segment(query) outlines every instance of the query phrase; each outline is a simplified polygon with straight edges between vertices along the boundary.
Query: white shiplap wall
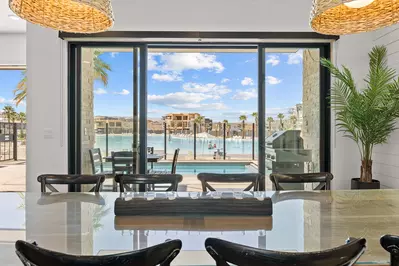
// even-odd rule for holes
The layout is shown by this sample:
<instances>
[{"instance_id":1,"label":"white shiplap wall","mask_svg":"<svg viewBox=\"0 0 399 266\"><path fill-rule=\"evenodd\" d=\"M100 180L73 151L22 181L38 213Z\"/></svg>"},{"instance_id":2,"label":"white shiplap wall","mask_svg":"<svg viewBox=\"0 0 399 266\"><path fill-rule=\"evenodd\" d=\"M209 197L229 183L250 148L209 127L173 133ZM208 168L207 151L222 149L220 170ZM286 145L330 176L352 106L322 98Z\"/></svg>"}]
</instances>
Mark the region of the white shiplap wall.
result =
<instances>
[{"instance_id":1,"label":"white shiplap wall","mask_svg":"<svg viewBox=\"0 0 399 266\"><path fill-rule=\"evenodd\" d=\"M376 146L374 150L373 159L373 178L380 180L382 188L399 188L399 130L396 130L391 136L387 144ZM388 50L388 62L389 66L395 68L398 74L399 72L399 24L373 32L372 38L373 40L373 45L385 45Z\"/></svg>"}]
</instances>

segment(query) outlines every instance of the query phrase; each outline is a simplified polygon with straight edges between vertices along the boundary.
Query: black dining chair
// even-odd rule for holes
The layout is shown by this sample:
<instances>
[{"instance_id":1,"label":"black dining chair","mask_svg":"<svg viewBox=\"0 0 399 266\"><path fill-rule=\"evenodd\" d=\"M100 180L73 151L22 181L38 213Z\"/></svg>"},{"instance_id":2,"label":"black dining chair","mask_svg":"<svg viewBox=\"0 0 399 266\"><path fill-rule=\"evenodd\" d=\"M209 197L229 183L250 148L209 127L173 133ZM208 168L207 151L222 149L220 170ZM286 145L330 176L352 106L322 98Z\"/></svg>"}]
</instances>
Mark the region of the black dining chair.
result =
<instances>
[{"instance_id":1,"label":"black dining chair","mask_svg":"<svg viewBox=\"0 0 399 266\"><path fill-rule=\"evenodd\" d=\"M133 152L129 151L116 151L118 152L113 152L111 153L112 161L112 173L115 174L130 174L134 173L135 169L135 164L133 158Z\"/></svg>"},{"instance_id":2,"label":"black dining chair","mask_svg":"<svg viewBox=\"0 0 399 266\"><path fill-rule=\"evenodd\" d=\"M296 253L298 252L285 252L266 250L246 246L214 238L208 238L205 242L205 248L215 261L217 266L227 266L231 264L239 266L262 266L266 265L271 266L286 266L290 265L301 266L347 266L354 265L366 249L366 239L352 239L346 244L332 249L316 252Z\"/></svg>"},{"instance_id":3,"label":"black dining chair","mask_svg":"<svg viewBox=\"0 0 399 266\"><path fill-rule=\"evenodd\" d=\"M294 174L290 174L274 173L270 174L270 179L274 186L276 191L285 190L281 184L295 184L303 183L301 184L310 183L320 183L313 190L331 190L331 181L333 178L333 174L326 172L322 172L320 173L312 173Z\"/></svg>"},{"instance_id":4,"label":"black dining chair","mask_svg":"<svg viewBox=\"0 0 399 266\"><path fill-rule=\"evenodd\" d=\"M66 254L45 249L40 247L35 243L29 243L24 241L18 240L15 245L17 255L25 266L68 266L72 265L77 266L99 265L104 266L134 266L138 265L143 266L156 266L154 265L168 266L174 260L181 250L182 244L181 240L173 240L140 250L116 254L101 256L78 256Z\"/></svg>"},{"instance_id":5,"label":"black dining chair","mask_svg":"<svg viewBox=\"0 0 399 266\"><path fill-rule=\"evenodd\" d=\"M381 246L387 251L390 253L390 265L393 266L399 266L399 236L393 235L385 235L381 237L380 242Z\"/></svg>"},{"instance_id":6,"label":"black dining chair","mask_svg":"<svg viewBox=\"0 0 399 266\"><path fill-rule=\"evenodd\" d=\"M178 185L183 179L183 175L173 174L166 174L162 175L154 174L149 174L143 175L145 174L125 175L121 174L115 176L115 182L119 184L120 192L124 192L125 190L130 191L134 190L127 185L139 185L139 192L152 191L150 190L158 191L153 187L157 188L156 185L163 184L169 184L163 191L177 191Z\"/></svg>"},{"instance_id":7,"label":"black dining chair","mask_svg":"<svg viewBox=\"0 0 399 266\"><path fill-rule=\"evenodd\" d=\"M254 173L232 174L225 174L205 173L198 173L197 178L201 183L203 192L212 191L217 191L208 182L215 183L250 183L243 191L251 191L249 190L258 191L259 189L259 185L262 180L262 175L258 173Z\"/></svg>"},{"instance_id":8,"label":"black dining chair","mask_svg":"<svg viewBox=\"0 0 399 266\"><path fill-rule=\"evenodd\" d=\"M112 173L112 171L104 171L104 165L102 156L101 151L99 148L94 148L89 150L90 157L92 169L92 173L95 174L111 175Z\"/></svg>"},{"instance_id":9,"label":"black dining chair","mask_svg":"<svg viewBox=\"0 0 399 266\"><path fill-rule=\"evenodd\" d=\"M38 176L37 180L41 185L41 192L46 194L46 187L52 192L60 192L52 186L54 185L95 185L89 192L99 192L102 184L105 179L105 175L69 175L49 174L46 174Z\"/></svg>"}]
</instances>

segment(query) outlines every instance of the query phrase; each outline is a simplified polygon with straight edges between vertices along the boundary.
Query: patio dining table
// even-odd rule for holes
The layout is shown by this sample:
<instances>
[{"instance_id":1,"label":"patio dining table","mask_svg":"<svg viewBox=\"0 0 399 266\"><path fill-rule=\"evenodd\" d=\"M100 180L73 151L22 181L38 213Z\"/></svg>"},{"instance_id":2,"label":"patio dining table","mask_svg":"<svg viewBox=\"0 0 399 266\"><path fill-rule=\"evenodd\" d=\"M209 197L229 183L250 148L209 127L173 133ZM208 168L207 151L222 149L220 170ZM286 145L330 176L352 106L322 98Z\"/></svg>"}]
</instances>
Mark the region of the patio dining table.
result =
<instances>
[{"instance_id":1,"label":"patio dining table","mask_svg":"<svg viewBox=\"0 0 399 266\"><path fill-rule=\"evenodd\" d=\"M165 156L164 155L156 154L147 154L147 162L152 163L156 163L161 159ZM133 157L118 157L118 161L122 163L123 162L129 163L133 162ZM106 156L105 159L106 162L112 162L113 159L112 156Z\"/></svg>"}]
</instances>

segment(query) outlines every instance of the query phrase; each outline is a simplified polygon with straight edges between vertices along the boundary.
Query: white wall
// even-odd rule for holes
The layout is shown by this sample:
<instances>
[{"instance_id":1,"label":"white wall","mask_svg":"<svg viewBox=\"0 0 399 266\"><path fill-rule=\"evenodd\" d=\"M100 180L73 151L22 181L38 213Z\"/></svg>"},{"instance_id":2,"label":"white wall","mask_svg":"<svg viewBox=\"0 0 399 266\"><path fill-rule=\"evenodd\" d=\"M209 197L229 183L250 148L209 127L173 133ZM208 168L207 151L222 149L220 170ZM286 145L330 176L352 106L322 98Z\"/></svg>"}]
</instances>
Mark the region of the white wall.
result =
<instances>
[{"instance_id":1,"label":"white wall","mask_svg":"<svg viewBox=\"0 0 399 266\"><path fill-rule=\"evenodd\" d=\"M27 174L26 191L41 191L36 179L38 175L45 173L67 173L68 168L67 157L67 89L66 78L67 64L66 55L67 51L65 42L58 38L58 32L27 23L27 78L28 82L27 105L27 144Z\"/></svg>"},{"instance_id":2,"label":"white wall","mask_svg":"<svg viewBox=\"0 0 399 266\"><path fill-rule=\"evenodd\" d=\"M270 31L274 32L285 31L291 32L298 31L311 31L309 24L309 16L313 0L204 0L198 1L176 0L161 1L157 0L117 0L112 2L115 18L115 25L113 30L124 31L225 31Z\"/></svg>"},{"instance_id":3,"label":"white wall","mask_svg":"<svg viewBox=\"0 0 399 266\"><path fill-rule=\"evenodd\" d=\"M382 187L389 188L399 188L399 132L397 129L391 136L387 144L376 146L373 155L373 178L380 180ZM394 25L394 26L379 30L372 34L372 39L373 45L385 45L388 50L388 63L390 67L394 68L399 75L399 25Z\"/></svg>"},{"instance_id":4,"label":"white wall","mask_svg":"<svg viewBox=\"0 0 399 266\"><path fill-rule=\"evenodd\" d=\"M26 34L18 34L4 33L0 33L0 66L22 66L26 65Z\"/></svg>"},{"instance_id":5,"label":"white wall","mask_svg":"<svg viewBox=\"0 0 399 266\"><path fill-rule=\"evenodd\" d=\"M359 177L360 173L360 155L356 144L350 139L343 137L341 132L337 132L335 117L334 113L332 110L331 121L332 166L331 170L334 175L334 179L332 185L333 189L350 189L350 182L351 178ZM371 33L361 33L363 34L358 34L343 36L334 44L332 59L337 65L344 65L351 69L353 75L358 86L362 86L363 80L368 71L368 53L372 47Z\"/></svg>"}]
</instances>

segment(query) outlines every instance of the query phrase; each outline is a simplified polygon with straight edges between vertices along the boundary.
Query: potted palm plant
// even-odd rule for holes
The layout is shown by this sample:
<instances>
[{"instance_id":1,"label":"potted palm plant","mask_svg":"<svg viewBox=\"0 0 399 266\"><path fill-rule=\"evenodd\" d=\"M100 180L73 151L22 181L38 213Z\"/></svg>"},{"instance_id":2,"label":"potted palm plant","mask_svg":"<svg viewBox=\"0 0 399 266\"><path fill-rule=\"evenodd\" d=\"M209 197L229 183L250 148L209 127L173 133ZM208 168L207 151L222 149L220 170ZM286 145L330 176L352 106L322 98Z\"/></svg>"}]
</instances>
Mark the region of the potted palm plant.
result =
<instances>
[{"instance_id":1,"label":"potted palm plant","mask_svg":"<svg viewBox=\"0 0 399 266\"><path fill-rule=\"evenodd\" d=\"M337 127L345 136L355 141L359 149L361 157L360 178L352 178L351 185L351 189L377 189L381 187L379 181L372 178L372 159L373 149L376 145L386 143L390 135L396 128L396 120L399 116L399 80L394 69L387 66L387 49L383 46L375 46L369 54L369 72L364 80L365 84L364 89L358 90L350 70L343 66L341 70L332 64L332 62L326 59L321 59L321 64L329 69L335 80L332 87L330 100L332 107L336 112Z\"/></svg>"}]
</instances>

